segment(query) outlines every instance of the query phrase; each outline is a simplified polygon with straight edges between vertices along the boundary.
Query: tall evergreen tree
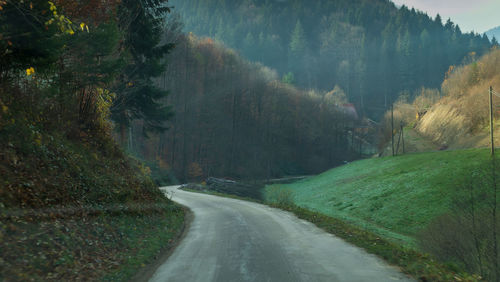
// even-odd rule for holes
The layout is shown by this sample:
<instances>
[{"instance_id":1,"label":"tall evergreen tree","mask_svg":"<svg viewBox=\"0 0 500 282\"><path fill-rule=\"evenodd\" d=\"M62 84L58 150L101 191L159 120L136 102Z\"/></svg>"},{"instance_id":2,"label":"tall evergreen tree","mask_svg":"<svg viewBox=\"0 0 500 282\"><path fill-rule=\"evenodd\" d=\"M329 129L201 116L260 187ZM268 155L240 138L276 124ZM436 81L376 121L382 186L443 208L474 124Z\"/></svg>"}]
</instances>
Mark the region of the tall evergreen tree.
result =
<instances>
[{"instance_id":1,"label":"tall evergreen tree","mask_svg":"<svg viewBox=\"0 0 500 282\"><path fill-rule=\"evenodd\" d=\"M165 67L164 56L174 47L172 43L161 44L163 25L163 17L171 11L167 5L168 0L122 0L119 9L120 27L125 36L123 43L128 57L128 64L114 89L118 96L112 108L112 118L119 126L123 142L128 127L133 120L142 120L144 124L144 133L166 130L164 122L170 118L171 114L170 108L161 101L167 96L167 92L156 87L153 78L160 76Z\"/></svg>"},{"instance_id":2,"label":"tall evergreen tree","mask_svg":"<svg viewBox=\"0 0 500 282\"><path fill-rule=\"evenodd\" d=\"M305 32L299 19L298 20L292 33L291 40L289 46L288 64L289 68L292 73L296 74L296 79L301 81L305 81L304 74L305 76L305 69L307 46Z\"/></svg>"},{"instance_id":3,"label":"tall evergreen tree","mask_svg":"<svg viewBox=\"0 0 500 282\"><path fill-rule=\"evenodd\" d=\"M304 54L306 50L306 43L305 32L299 19L296 24L291 37L290 46L290 52L291 56L300 56Z\"/></svg>"}]
</instances>

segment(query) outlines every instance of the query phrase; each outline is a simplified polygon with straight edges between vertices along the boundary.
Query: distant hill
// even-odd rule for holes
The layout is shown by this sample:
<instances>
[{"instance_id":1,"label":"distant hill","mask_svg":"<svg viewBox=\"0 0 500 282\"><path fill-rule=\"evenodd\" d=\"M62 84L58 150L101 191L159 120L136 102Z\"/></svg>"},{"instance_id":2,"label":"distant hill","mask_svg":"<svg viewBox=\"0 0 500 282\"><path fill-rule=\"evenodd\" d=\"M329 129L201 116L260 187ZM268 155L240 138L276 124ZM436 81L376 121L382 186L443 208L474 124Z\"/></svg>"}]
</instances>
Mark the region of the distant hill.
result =
<instances>
[{"instance_id":1,"label":"distant hill","mask_svg":"<svg viewBox=\"0 0 500 282\"><path fill-rule=\"evenodd\" d=\"M359 113L376 118L405 90L415 90L422 86L438 88L451 65L460 65L469 54L474 52L478 57L487 52L492 46L487 37L472 33L464 33L451 21L444 22L440 17L431 18L425 13L403 6L398 8L390 0L316 0L275 1L255 0L174 0L169 1L181 15L187 32L192 32L199 36L209 36L240 52L243 56L252 61L258 61L277 70L281 76L293 72L298 87L309 89L313 88L330 91L336 84L345 90L349 100L354 102Z\"/></svg>"},{"instance_id":2,"label":"distant hill","mask_svg":"<svg viewBox=\"0 0 500 282\"><path fill-rule=\"evenodd\" d=\"M499 26L495 28L493 28L484 33L488 36L488 38L492 39L494 37L498 40L500 37L500 26Z\"/></svg>"}]
</instances>

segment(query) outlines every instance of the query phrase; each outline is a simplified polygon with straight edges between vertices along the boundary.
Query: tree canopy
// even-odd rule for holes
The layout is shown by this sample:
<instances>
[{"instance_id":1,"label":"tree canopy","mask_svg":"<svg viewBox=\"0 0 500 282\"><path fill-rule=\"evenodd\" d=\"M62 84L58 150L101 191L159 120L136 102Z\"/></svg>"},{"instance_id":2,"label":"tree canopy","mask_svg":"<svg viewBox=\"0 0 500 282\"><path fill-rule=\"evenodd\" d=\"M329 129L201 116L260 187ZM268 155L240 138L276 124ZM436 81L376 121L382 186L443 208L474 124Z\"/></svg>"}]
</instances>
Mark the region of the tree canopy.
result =
<instances>
[{"instance_id":1,"label":"tree canopy","mask_svg":"<svg viewBox=\"0 0 500 282\"><path fill-rule=\"evenodd\" d=\"M472 33L463 33L458 26L448 19L444 25L439 15L434 19L422 12L403 6L398 8L389 0L323 0L311 2L307 0L285 1L241 0L194 0L190 1L172 0L172 3L181 14L185 23L185 30L201 36L210 36L239 51L251 61L258 61L277 70L282 75L293 71L298 87L328 90L338 85L344 89L349 99L355 103L360 112L365 112L372 117L380 117L390 102L395 101L401 92L414 90L421 87L438 88L446 72L451 65L460 65L472 51L479 56L488 51L496 42L491 43L487 37ZM248 40L254 38L255 48L248 48Z\"/></svg>"}]
</instances>

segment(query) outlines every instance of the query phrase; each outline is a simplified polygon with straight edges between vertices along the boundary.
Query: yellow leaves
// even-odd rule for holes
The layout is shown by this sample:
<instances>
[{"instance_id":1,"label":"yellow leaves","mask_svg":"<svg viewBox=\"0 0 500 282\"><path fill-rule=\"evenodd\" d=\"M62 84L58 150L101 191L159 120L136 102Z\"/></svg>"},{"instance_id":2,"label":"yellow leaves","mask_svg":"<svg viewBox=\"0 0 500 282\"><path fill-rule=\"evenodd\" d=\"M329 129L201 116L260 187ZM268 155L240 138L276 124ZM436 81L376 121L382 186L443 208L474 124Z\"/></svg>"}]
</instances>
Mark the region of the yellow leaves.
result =
<instances>
[{"instance_id":1,"label":"yellow leaves","mask_svg":"<svg viewBox=\"0 0 500 282\"><path fill-rule=\"evenodd\" d=\"M453 73L455 69L455 66L451 65L445 75L445 80L447 80Z\"/></svg>"},{"instance_id":2,"label":"yellow leaves","mask_svg":"<svg viewBox=\"0 0 500 282\"><path fill-rule=\"evenodd\" d=\"M106 89L101 88L97 88L96 102L95 106L97 115L96 120L99 125L104 128L108 125L108 120L111 113L110 109L113 102L116 97L115 93L113 93Z\"/></svg>"},{"instance_id":3,"label":"yellow leaves","mask_svg":"<svg viewBox=\"0 0 500 282\"><path fill-rule=\"evenodd\" d=\"M26 72L27 76L30 76L34 74L35 73L35 69L33 67L29 67L31 68L26 69Z\"/></svg>"},{"instance_id":4,"label":"yellow leaves","mask_svg":"<svg viewBox=\"0 0 500 282\"><path fill-rule=\"evenodd\" d=\"M83 31L86 29L87 32L89 32L88 24L87 26L86 24L82 22L80 25L80 29Z\"/></svg>"},{"instance_id":5,"label":"yellow leaves","mask_svg":"<svg viewBox=\"0 0 500 282\"><path fill-rule=\"evenodd\" d=\"M41 146L42 142L41 136L39 135L37 135L34 141L36 142L34 143L38 146Z\"/></svg>"},{"instance_id":6,"label":"yellow leaves","mask_svg":"<svg viewBox=\"0 0 500 282\"><path fill-rule=\"evenodd\" d=\"M0 11L4 10L3 9L3 6L7 4L7 2L3 0L0 0Z\"/></svg>"},{"instance_id":7,"label":"yellow leaves","mask_svg":"<svg viewBox=\"0 0 500 282\"><path fill-rule=\"evenodd\" d=\"M72 21L67 18L63 15L60 15L57 10L57 8L54 3L49 1L50 8L50 12L51 10L53 16L49 20L45 22L45 25L48 26L53 24L56 23L59 28L60 32L64 34L74 35L77 28L73 23ZM82 22L83 26L81 24L80 26L83 32L83 28L86 27L88 32L88 27L83 23Z\"/></svg>"},{"instance_id":8,"label":"yellow leaves","mask_svg":"<svg viewBox=\"0 0 500 282\"><path fill-rule=\"evenodd\" d=\"M49 1L48 0L48 4L50 5L50 10L52 11L56 11L57 9L57 8L53 2Z\"/></svg>"},{"instance_id":9,"label":"yellow leaves","mask_svg":"<svg viewBox=\"0 0 500 282\"><path fill-rule=\"evenodd\" d=\"M1 111L0 118L0 130L6 124L4 123L8 123L7 118L9 108L3 103L1 99L0 100L0 107Z\"/></svg>"}]
</instances>

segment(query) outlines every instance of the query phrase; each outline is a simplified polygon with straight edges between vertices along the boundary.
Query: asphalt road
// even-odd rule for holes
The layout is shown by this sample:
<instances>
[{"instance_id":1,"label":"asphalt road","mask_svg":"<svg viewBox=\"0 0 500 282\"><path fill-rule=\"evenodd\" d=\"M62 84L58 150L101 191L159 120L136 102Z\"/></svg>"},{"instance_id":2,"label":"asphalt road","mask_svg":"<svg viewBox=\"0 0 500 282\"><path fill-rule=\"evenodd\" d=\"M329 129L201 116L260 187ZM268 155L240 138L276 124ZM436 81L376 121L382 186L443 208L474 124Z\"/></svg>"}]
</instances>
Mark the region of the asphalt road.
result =
<instances>
[{"instance_id":1,"label":"asphalt road","mask_svg":"<svg viewBox=\"0 0 500 282\"><path fill-rule=\"evenodd\" d=\"M288 281L384 281L412 281L394 267L387 265L384 261L325 232L308 222L299 219L290 213L255 203L177 190L177 187L166 187L165 191L174 191L173 200L190 208L194 214L194 219L186 236L166 262L158 268L150 281Z\"/></svg>"}]
</instances>

